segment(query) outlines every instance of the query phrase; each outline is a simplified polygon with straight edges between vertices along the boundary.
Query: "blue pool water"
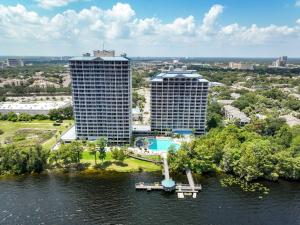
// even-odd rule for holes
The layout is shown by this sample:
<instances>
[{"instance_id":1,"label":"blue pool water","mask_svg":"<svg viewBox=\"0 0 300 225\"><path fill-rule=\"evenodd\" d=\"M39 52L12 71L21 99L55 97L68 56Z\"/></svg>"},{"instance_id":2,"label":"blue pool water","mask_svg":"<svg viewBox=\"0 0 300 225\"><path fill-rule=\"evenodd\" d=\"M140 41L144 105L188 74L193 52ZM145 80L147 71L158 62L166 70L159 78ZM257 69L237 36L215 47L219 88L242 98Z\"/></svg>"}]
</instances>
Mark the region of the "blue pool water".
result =
<instances>
[{"instance_id":1,"label":"blue pool water","mask_svg":"<svg viewBox=\"0 0 300 225\"><path fill-rule=\"evenodd\" d=\"M168 151L169 147L172 145L174 145L176 149L179 149L180 145L173 142L172 139L166 138L150 138L148 139L149 143L149 150L156 151Z\"/></svg>"}]
</instances>

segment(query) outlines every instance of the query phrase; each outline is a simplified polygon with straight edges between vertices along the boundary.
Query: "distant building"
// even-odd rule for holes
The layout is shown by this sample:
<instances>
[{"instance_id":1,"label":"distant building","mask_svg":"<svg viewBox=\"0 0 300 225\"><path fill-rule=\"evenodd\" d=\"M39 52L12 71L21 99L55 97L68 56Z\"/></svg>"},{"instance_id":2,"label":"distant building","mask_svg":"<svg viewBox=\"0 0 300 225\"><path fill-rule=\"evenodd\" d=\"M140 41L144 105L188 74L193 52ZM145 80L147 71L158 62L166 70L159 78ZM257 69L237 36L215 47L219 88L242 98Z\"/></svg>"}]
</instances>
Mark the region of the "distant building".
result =
<instances>
[{"instance_id":1,"label":"distant building","mask_svg":"<svg viewBox=\"0 0 300 225\"><path fill-rule=\"evenodd\" d=\"M23 67L24 65L24 63L22 59L15 59L11 58L6 60L6 65L9 67L20 67L18 66Z\"/></svg>"},{"instance_id":2,"label":"distant building","mask_svg":"<svg viewBox=\"0 0 300 225\"><path fill-rule=\"evenodd\" d=\"M236 99L240 98L241 95L238 93L231 93L230 95L232 99Z\"/></svg>"},{"instance_id":3,"label":"distant building","mask_svg":"<svg viewBox=\"0 0 300 225\"><path fill-rule=\"evenodd\" d=\"M221 87L226 85L225 84L218 82L209 82L209 87L219 87L217 86Z\"/></svg>"},{"instance_id":4,"label":"distant building","mask_svg":"<svg viewBox=\"0 0 300 225\"><path fill-rule=\"evenodd\" d=\"M182 131L193 131L197 134L204 134L205 132L206 113L209 82L193 71L172 69L172 70L161 73L151 79L151 130L160 132L171 131L175 132Z\"/></svg>"},{"instance_id":5,"label":"distant building","mask_svg":"<svg viewBox=\"0 0 300 225\"><path fill-rule=\"evenodd\" d=\"M119 144L129 143L131 138L131 123L132 119L131 112L131 67L129 58L110 56L101 56L89 57L76 57L69 60L70 71L72 80L72 88L74 115L75 121L76 133L77 139L85 139L94 140L102 136L107 137L110 143ZM106 54L107 51L95 51L97 55Z\"/></svg>"},{"instance_id":6,"label":"distant building","mask_svg":"<svg viewBox=\"0 0 300 225\"><path fill-rule=\"evenodd\" d=\"M229 68L231 69L246 70L253 70L254 68L254 66L250 64L239 62L230 62L229 64Z\"/></svg>"},{"instance_id":7,"label":"distant building","mask_svg":"<svg viewBox=\"0 0 300 225\"><path fill-rule=\"evenodd\" d=\"M286 115L279 117L285 119L287 124L288 124L288 126L292 127L298 125L300 125L300 119L297 118L292 115Z\"/></svg>"},{"instance_id":8,"label":"distant building","mask_svg":"<svg viewBox=\"0 0 300 225\"><path fill-rule=\"evenodd\" d=\"M246 114L238 109L230 105L225 105L224 108L225 117L229 120L238 120L241 125L244 125L250 123L250 118L246 116Z\"/></svg>"},{"instance_id":9,"label":"distant building","mask_svg":"<svg viewBox=\"0 0 300 225\"><path fill-rule=\"evenodd\" d=\"M277 60L273 62L272 66L275 67L285 67L287 66L287 62L288 58L287 56L283 56L277 59Z\"/></svg>"},{"instance_id":10,"label":"distant building","mask_svg":"<svg viewBox=\"0 0 300 225\"><path fill-rule=\"evenodd\" d=\"M0 69L4 69L6 67L6 63L2 61L0 61Z\"/></svg>"},{"instance_id":11,"label":"distant building","mask_svg":"<svg viewBox=\"0 0 300 225\"><path fill-rule=\"evenodd\" d=\"M11 101L7 101L5 102L0 102L0 113L5 114L10 113L8 112L21 113L26 113L32 115L40 114L44 114L46 115L48 114L50 110L54 109L63 108L69 106L71 106L71 101L46 101L31 103L15 102Z\"/></svg>"},{"instance_id":12,"label":"distant building","mask_svg":"<svg viewBox=\"0 0 300 225\"><path fill-rule=\"evenodd\" d=\"M113 51L103 50L95 50L93 51L94 57L114 57L115 55L115 51L111 50Z\"/></svg>"}]
</instances>

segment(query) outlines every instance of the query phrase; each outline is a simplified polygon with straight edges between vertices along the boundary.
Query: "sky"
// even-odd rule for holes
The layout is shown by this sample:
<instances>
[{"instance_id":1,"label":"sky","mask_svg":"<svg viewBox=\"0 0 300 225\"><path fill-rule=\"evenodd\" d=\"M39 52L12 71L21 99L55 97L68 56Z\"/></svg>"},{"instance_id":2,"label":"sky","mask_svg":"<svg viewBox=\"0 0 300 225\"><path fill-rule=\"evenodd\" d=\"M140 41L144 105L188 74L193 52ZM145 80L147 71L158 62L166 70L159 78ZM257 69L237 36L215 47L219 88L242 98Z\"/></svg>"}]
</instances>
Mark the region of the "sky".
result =
<instances>
[{"instance_id":1,"label":"sky","mask_svg":"<svg viewBox=\"0 0 300 225\"><path fill-rule=\"evenodd\" d=\"M235 0L127 0L120 1L108 0L0 0L0 55L41 56L74 56L97 49L113 49L120 53L126 52L130 56L206 57L277 57L283 55L291 57L300 57L300 0L253 0L249 1Z\"/></svg>"}]
</instances>

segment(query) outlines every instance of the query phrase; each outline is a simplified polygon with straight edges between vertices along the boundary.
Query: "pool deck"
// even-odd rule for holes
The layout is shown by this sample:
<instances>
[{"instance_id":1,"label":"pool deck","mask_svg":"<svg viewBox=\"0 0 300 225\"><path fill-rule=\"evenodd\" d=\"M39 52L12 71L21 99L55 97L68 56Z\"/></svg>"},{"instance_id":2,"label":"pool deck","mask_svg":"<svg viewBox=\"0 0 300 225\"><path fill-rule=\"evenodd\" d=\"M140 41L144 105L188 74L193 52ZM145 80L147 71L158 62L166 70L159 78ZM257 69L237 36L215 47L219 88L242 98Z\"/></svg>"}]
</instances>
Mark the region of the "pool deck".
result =
<instances>
[{"instance_id":1,"label":"pool deck","mask_svg":"<svg viewBox=\"0 0 300 225\"><path fill-rule=\"evenodd\" d=\"M156 136L152 137L147 137L148 140L153 140L154 139L158 140L156 141L163 140L169 141L171 142L168 146L168 148L164 149L150 149L150 147L152 143L150 143L150 141L149 142L148 146L147 147L148 151L152 153L152 154L161 155L162 155L162 154L167 152L169 147L172 145L177 145L179 147L181 144L183 140L179 139L174 139L170 137Z\"/></svg>"}]
</instances>

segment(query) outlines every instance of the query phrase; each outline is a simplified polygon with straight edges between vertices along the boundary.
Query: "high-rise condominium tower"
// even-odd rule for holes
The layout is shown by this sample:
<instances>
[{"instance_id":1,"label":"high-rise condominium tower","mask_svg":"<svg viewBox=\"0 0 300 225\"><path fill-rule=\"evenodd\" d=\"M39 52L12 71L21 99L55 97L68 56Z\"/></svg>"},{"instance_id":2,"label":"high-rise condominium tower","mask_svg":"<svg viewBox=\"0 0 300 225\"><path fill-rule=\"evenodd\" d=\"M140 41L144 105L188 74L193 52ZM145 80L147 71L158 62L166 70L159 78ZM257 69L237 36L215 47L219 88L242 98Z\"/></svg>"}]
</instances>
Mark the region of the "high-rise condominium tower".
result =
<instances>
[{"instance_id":1,"label":"high-rise condominium tower","mask_svg":"<svg viewBox=\"0 0 300 225\"><path fill-rule=\"evenodd\" d=\"M167 131L180 132L194 132L199 135L205 133L206 112L207 104L208 88L209 82L193 71L185 70L173 70L172 70L158 74L151 81L151 130L161 132Z\"/></svg>"},{"instance_id":2,"label":"high-rise condominium tower","mask_svg":"<svg viewBox=\"0 0 300 225\"><path fill-rule=\"evenodd\" d=\"M131 74L130 59L123 57L117 57L111 52L112 56L109 56L106 50L102 56L100 51L96 51L94 57L89 56L77 57L70 59L69 63L72 80L72 85L73 105L77 138L93 140L99 137L106 136L110 143L119 144L129 143L131 136Z\"/></svg>"}]
</instances>

